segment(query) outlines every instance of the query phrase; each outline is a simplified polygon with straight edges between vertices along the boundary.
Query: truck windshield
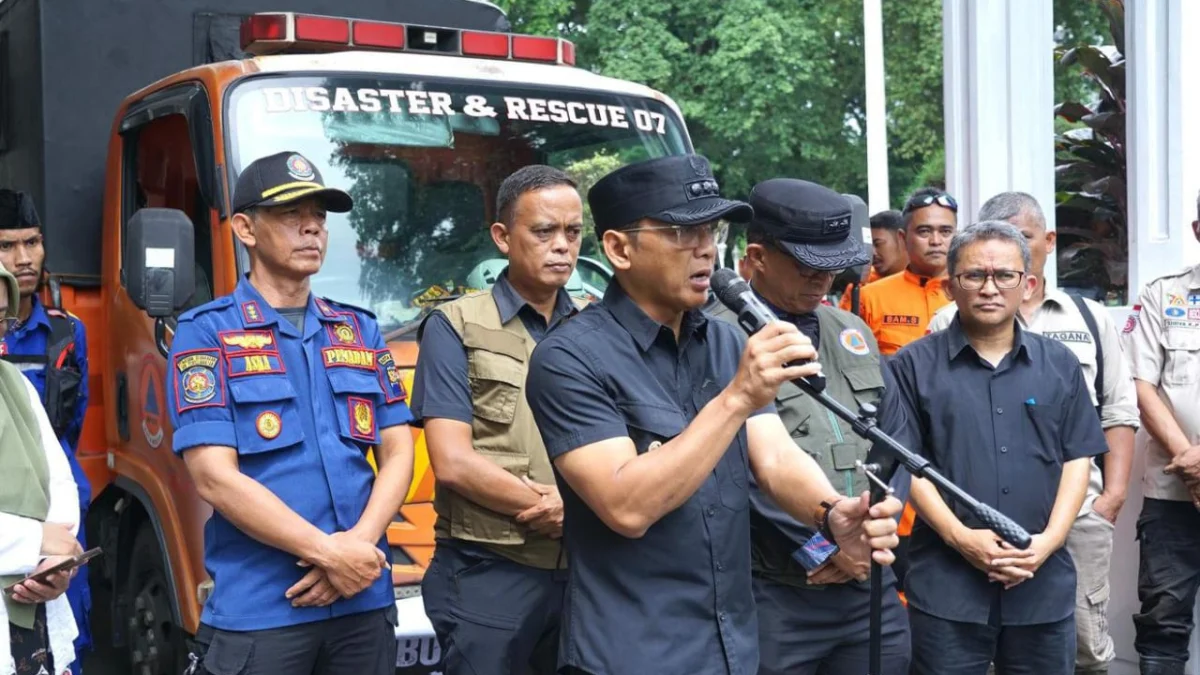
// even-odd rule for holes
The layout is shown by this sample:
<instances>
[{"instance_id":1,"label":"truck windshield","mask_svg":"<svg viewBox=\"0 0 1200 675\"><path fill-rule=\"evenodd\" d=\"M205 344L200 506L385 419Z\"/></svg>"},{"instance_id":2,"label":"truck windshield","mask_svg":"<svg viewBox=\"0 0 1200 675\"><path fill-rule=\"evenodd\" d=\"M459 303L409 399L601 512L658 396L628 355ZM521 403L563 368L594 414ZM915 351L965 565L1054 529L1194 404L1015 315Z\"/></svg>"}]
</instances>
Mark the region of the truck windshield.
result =
<instances>
[{"instance_id":1,"label":"truck windshield","mask_svg":"<svg viewBox=\"0 0 1200 675\"><path fill-rule=\"evenodd\" d=\"M595 243L585 192L601 177L624 163L689 151L682 123L670 107L654 99L585 90L447 80L413 80L402 77L326 77L252 78L230 94L228 151L235 175L254 159L282 151L297 151L317 165L327 185L347 190L356 203L351 214L328 214L329 245L322 271L312 280L315 294L371 309L388 339L412 339L421 318L437 304L492 283L505 264L489 236L489 226L495 219L495 196L502 179L527 164L547 164L564 170L578 182L585 208L585 231L580 263L567 289L574 294L599 297L609 274Z\"/></svg>"}]
</instances>

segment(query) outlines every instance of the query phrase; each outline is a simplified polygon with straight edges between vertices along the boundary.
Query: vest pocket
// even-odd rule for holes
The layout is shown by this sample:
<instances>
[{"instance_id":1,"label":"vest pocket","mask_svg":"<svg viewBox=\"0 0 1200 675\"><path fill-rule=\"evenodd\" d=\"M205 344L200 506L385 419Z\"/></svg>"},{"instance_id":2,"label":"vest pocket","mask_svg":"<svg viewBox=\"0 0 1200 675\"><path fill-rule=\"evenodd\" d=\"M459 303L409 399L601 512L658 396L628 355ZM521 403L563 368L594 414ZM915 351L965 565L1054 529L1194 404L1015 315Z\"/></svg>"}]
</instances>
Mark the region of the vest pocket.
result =
<instances>
[{"instance_id":1,"label":"vest pocket","mask_svg":"<svg viewBox=\"0 0 1200 675\"><path fill-rule=\"evenodd\" d=\"M376 416L376 405L380 399L381 387L376 373L349 368L327 368L330 386L333 393L340 434L345 438L372 446L378 442L378 428Z\"/></svg>"},{"instance_id":2,"label":"vest pocket","mask_svg":"<svg viewBox=\"0 0 1200 675\"><path fill-rule=\"evenodd\" d=\"M510 518L463 498L457 498L452 501L450 517L450 536L457 539L503 545L519 545L525 543L525 534L523 528ZM488 460L516 477L529 476L529 457L516 454L476 450Z\"/></svg>"},{"instance_id":3,"label":"vest pocket","mask_svg":"<svg viewBox=\"0 0 1200 675\"><path fill-rule=\"evenodd\" d=\"M243 379L230 379L228 383L230 395L235 404L235 431L240 456L277 450L298 444L304 440L304 433L301 425L295 391L287 376L266 376Z\"/></svg>"},{"instance_id":4,"label":"vest pocket","mask_svg":"<svg viewBox=\"0 0 1200 675\"><path fill-rule=\"evenodd\" d=\"M811 417L810 406L803 405L801 398L807 395L792 383L785 383L781 386L776 402L777 413L792 439L807 437L810 432L809 421Z\"/></svg>"},{"instance_id":5,"label":"vest pocket","mask_svg":"<svg viewBox=\"0 0 1200 675\"><path fill-rule=\"evenodd\" d=\"M855 398L859 405L866 403L877 404L881 397L884 386L881 368L878 363L872 365L853 368L843 368L843 374L854 393Z\"/></svg>"},{"instance_id":6,"label":"vest pocket","mask_svg":"<svg viewBox=\"0 0 1200 675\"><path fill-rule=\"evenodd\" d=\"M523 364L514 361L511 357L473 348L469 353L468 366L468 375L475 416L484 420L506 425L511 424L514 420L518 403L522 394L526 374Z\"/></svg>"}]
</instances>

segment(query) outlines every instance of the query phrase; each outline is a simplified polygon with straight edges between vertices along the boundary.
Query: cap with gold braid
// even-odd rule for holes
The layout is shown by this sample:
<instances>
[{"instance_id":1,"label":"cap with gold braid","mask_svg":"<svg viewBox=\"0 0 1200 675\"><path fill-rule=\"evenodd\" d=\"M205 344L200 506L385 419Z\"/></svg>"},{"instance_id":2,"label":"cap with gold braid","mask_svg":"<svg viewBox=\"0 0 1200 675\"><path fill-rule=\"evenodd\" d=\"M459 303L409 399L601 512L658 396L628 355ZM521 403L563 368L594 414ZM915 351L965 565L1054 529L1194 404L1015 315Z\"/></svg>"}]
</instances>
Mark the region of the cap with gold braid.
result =
<instances>
[{"instance_id":1,"label":"cap with gold braid","mask_svg":"<svg viewBox=\"0 0 1200 675\"><path fill-rule=\"evenodd\" d=\"M258 206L276 206L307 198L316 198L322 201L328 211L342 213L350 211L353 205L351 197L342 190L326 187L319 172L313 164L299 153L286 151L253 161L239 176L234 192L233 211L239 213Z\"/></svg>"}]
</instances>

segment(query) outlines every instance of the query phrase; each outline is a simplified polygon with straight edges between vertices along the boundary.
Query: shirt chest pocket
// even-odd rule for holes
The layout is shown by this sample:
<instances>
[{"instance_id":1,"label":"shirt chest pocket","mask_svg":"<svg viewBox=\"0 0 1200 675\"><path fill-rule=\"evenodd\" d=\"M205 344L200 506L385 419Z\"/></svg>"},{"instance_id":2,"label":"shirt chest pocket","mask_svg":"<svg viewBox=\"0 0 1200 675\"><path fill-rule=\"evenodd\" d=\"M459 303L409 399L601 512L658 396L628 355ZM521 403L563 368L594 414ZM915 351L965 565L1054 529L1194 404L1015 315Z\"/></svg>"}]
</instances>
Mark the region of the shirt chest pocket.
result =
<instances>
[{"instance_id":1,"label":"shirt chest pocket","mask_svg":"<svg viewBox=\"0 0 1200 675\"><path fill-rule=\"evenodd\" d=\"M1060 419L1063 412L1063 404L1031 404L1027 403L1024 405L1031 430L1029 437L1033 451L1038 458L1049 464L1061 464Z\"/></svg>"},{"instance_id":2,"label":"shirt chest pocket","mask_svg":"<svg viewBox=\"0 0 1200 675\"><path fill-rule=\"evenodd\" d=\"M284 449L301 443L305 438L302 426L296 392L287 376L260 376L246 379L230 379L229 392L235 407L235 432L238 445L237 450L241 456Z\"/></svg>"},{"instance_id":3,"label":"shirt chest pocket","mask_svg":"<svg viewBox=\"0 0 1200 675\"><path fill-rule=\"evenodd\" d=\"M1200 381L1200 330L1190 329L1185 330L1171 329L1164 337L1163 343L1165 355L1162 383L1170 386L1190 386Z\"/></svg>"},{"instance_id":4,"label":"shirt chest pocket","mask_svg":"<svg viewBox=\"0 0 1200 675\"><path fill-rule=\"evenodd\" d=\"M338 429L341 436L361 444L372 445L378 443L377 403L381 400L382 389L376 372L353 368L328 368L327 373L334 400L335 414L338 420Z\"/></svg>"},{"instance_id":5,"label":"shirt chest pocket","mask_svg":"<svg viewBox=\"0 0 1200 675\"><path fill-rule=\"evenodd\" d=\"M525 355L526 347L524 340L511 333L483 328L469 323L464 329L464 343L468 351L468 378L475 418L506 427L515 421L516 411L522 395L526 377Z\"/></svg>"}]
</instances>

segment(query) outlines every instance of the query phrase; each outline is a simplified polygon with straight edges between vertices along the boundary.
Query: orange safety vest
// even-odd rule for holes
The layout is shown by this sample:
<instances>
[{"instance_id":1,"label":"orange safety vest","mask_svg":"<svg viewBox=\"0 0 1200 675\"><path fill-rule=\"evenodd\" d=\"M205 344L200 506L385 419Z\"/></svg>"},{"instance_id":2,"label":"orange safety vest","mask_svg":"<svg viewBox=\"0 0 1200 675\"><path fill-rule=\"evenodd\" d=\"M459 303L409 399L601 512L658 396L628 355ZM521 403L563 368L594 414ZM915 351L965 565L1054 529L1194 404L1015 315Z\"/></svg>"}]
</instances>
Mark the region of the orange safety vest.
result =
<instances>
[{"instance_id":1,"label":"orange safety vest","mask_svg":"<svg viewBox=\"0 0 1200 675\"><path fill-rule=\"evenodd\" d=\"M944 278L923 277L907 270L881 279L862 288L860 300L860 315L875 335L881 351L884 355L891 355L907 344L925 335L926 328L937 310L951 302L944 291Z\"/></svg>"}]
</instances>

